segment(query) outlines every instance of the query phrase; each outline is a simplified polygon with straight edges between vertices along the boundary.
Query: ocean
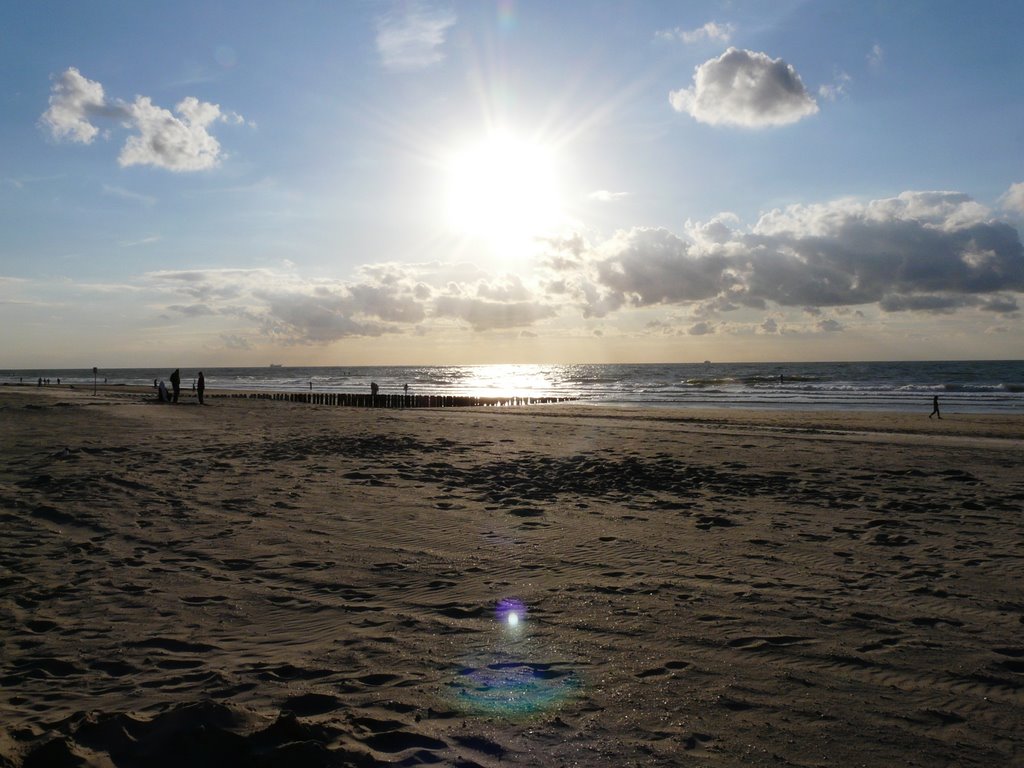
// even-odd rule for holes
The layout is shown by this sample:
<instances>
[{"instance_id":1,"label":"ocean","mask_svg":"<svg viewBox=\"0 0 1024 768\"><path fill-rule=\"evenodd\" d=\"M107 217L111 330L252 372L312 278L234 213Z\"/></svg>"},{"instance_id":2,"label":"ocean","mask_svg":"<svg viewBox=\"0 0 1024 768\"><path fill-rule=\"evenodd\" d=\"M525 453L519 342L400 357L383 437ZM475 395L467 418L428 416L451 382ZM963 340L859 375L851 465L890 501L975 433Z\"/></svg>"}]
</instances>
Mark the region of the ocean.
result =
<instances>
[{"instance_id":1,"label":"ocean","mask_svg":"<svg viewBox=\"0 0 1024 768\"><path fill-rule=\"evenodd\" d=\"M400 393L407 384L410 394L465 395L506 398L569 397L597 405L628 405L648 407L723 407L804 410L848 409L928 412L936 394L944 412L1024 413L1024 361L910 362L630 364L514 365L333 367L261 367L205 368L207 387L257 390L368 393L371 381L379 384L381 394ZM41 377L82 387L93 383L92 369L32 370L0 370L0 384L34 383ZM168 379L172 369L99 369L98 383L151 386L154 379ZM199 369L181 368L182 387L189 390Z\"/></svg>"}]
</instances>

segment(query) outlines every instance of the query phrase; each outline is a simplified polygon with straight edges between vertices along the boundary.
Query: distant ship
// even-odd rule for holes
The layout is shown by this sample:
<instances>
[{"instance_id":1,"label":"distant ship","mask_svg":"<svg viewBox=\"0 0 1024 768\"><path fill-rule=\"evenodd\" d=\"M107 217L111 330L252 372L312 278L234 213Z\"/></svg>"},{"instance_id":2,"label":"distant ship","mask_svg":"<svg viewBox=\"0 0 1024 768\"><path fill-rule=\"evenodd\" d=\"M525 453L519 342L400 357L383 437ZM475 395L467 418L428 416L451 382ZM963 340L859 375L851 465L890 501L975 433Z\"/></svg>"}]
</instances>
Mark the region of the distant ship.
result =
<instances>
[{"instance_id":1,"label":"distant ship","mask_svg":"<svg viewBox=\"0 0 1024 768\"><path fill-rule=\"evenodd\" d=\"M271 368L281 368L283 367L282 364L273 364L273 363L268 366Z\"/></svg>"}]
</instances>

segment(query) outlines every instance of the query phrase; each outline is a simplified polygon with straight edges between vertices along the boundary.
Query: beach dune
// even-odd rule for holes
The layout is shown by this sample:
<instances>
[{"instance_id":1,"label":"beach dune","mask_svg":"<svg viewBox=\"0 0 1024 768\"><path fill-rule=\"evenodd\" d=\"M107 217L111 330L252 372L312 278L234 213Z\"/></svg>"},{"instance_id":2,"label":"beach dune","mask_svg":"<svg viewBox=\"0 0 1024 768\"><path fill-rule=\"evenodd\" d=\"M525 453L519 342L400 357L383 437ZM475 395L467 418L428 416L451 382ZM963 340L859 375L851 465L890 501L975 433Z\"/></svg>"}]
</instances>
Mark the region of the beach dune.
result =
<instances>
[{"instance_id":1,"label":"beach dune","mask_svg":"<svg viewBox=\"0 0 1024 768\"><path fill-rule=\"evenodd\" d=\"M916 414L639 410L580 406L387 411L211 397L206 407L158 405L148 393L2 388L0 407L0 766L370 765L549 766L999 766L1024 762L1024 473L1024 417L947 414L941 422Z\"/></svg>"}]
</instances>

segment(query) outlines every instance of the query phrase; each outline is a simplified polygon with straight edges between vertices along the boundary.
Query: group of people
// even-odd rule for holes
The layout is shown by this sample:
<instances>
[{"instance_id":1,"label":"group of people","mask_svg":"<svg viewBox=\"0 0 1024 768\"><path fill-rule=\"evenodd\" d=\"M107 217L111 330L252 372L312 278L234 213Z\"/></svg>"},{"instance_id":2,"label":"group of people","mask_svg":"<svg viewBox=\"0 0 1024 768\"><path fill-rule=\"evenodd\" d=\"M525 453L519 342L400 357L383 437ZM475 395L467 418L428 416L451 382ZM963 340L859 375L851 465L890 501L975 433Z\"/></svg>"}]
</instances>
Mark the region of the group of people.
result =
<instances>
[{"instance_id":1,"label":"group of people","mask_svg":"<svg viewBox=\"0 0 1024 768\"><path fill-rule=\"evenodd\" d=\"M371 390L371 396L376 398L379 392L379 385L375 382L371 382L370 386ZM409 391L409 386L406 382L403 386L404 393L406 397L408 397Z\"/></svg>"},{"instance_id":2,"label":"group of people","mask_svg":"<svg viewBox=\"0 0 1024 768\"><path fill-rule=\"evenodd\" d=\"M162 402L178 403L180 393L181 385L180 369L175 369L171 374L169 378L171 385L171 392L168 392L167 386L163 380L158 381L154 378L154 386L157 390L158 400ZM197 393L198 404L204 405L205 379L204 374L201 370L193 384L193 390Z\"/></svg>"}]
</instances>

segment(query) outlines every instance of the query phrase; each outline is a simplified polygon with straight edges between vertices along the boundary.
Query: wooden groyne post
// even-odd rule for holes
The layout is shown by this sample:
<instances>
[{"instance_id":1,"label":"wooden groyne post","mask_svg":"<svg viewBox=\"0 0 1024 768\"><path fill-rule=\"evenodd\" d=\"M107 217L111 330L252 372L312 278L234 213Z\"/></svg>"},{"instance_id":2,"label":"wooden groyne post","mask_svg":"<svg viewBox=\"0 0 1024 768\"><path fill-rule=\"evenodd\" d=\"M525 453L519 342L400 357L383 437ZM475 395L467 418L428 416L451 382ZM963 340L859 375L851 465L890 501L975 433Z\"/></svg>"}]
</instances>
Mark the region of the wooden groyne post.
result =
<instances>
[{"instance_id":1,"label":"wooden groyne post","mask_svg":"<svg viewBox=\"0 0 1024 768\"><path fill-rule=\"evenodd\" d=\"M401 409L408 408L506 407L568 402L578 400L573 397L487 397L458 395L404 394L364 394L325 392L244 392L221 394L207 393L207 397L278 401L285 402L345 407Z\"/></svg>"}]
</instances>

